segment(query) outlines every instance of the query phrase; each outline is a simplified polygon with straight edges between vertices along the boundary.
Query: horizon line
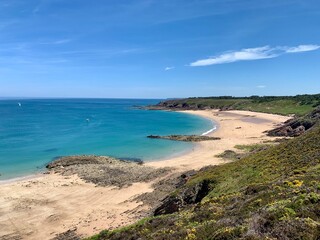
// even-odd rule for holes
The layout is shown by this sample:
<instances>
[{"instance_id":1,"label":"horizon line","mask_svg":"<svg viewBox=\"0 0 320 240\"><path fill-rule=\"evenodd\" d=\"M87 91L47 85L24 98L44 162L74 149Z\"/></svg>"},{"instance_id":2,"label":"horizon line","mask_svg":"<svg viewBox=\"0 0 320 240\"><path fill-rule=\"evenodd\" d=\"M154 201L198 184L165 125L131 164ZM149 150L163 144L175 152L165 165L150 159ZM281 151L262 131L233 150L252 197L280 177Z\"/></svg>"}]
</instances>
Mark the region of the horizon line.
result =
<instances>
[{"instance_id":1,"label":"horizon line","mask_svg":"<svg viewBox=\"0 0 320 240\"><path fill-rule=\"evenodd\" d=\"M316 95L320 94L320 92L318 93L303 93L287 95L260 95L256 94L243 96L229 95L220 95L202 96L198 96L178 97L174 97L154 98L141 98L133 97L129 98L125 97L77 97L27 97L17 96L11 97L8 96L4 97L0 96L0 100L21 100L25 99L30 100L35 100L58 99L62 99L60 100L67 99L113 99L134 100L161 100L176 99L197 98L208 98L213 97L211 98L220 97L225 97L242 98L255 97L253 96L264 97L285 97L289 96L290 97L302 95Z\"/></svg>"}]
</instances>

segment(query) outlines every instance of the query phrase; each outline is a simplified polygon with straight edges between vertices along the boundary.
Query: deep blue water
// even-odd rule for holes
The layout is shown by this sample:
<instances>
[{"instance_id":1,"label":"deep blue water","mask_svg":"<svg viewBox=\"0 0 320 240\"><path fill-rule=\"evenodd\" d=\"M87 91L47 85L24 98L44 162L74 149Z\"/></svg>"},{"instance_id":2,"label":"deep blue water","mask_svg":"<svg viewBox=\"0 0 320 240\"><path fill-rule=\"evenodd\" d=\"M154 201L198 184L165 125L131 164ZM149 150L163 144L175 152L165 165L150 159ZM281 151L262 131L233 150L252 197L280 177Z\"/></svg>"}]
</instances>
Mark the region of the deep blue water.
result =
<instances>
[{"instance_id":1,"label":"deep blue water","mask_svg":"<svg viewBox=\"0 0 320 240\"><path fill-rule=\"evenodd\" d=\"M44 99L31 100L26 99L22 100L0 100L0 179L7 179L21 176L43 170L44 166L54 158L60 156L85 154L106 155L121 158L137 158L147 161L161 159L188 150L194 146L190 143L177 142L165 140L149 139L145 137L151 134L158 135L181 134L200 134L207 131L213 127L213 123L209 120L184 113L161 111L148 111L135 108L133 107L158 103L159 100L106 99Z\"/></svg>"}]
</instances>

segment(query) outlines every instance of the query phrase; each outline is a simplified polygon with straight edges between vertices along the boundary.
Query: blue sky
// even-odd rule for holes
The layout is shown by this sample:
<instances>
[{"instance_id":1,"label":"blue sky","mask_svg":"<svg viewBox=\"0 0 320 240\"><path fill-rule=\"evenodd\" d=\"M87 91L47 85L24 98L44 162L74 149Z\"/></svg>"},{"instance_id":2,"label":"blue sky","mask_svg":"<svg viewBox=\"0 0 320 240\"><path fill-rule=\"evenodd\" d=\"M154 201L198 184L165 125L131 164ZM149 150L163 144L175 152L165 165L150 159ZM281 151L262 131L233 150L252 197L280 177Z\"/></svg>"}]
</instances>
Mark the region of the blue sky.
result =
<instances>
[{"instance_id":1,"label":"blue sky","mask_svg":"<svg viewBox=\"0 0 320 240\"><path fill-rule=\"evenodd\" d=\"M0 0L0 97L60 97L157 98L228 95L238 96L259 95L287 95L320 92L320 2L315 0L146 0Z\"/></svg>"}]
</instances>

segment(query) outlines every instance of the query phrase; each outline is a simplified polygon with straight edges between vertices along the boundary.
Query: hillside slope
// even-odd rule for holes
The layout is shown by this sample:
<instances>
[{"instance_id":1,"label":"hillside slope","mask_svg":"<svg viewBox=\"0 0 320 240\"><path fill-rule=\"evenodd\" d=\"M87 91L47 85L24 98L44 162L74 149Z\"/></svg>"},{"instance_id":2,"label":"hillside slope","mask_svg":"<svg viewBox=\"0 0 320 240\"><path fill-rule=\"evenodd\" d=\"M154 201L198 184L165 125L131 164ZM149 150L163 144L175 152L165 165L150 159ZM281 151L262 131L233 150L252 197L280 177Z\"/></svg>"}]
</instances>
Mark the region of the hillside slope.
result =
<instances>
[{"instance_id":1,"label":"hillside slope","mask_svg":"<svg viewBox=\"0 0 320 240\"><path fill-rule=\"evenodd\" d=\"M156 211L156 216L144 219L134 225L113 231L104 231L90 239L219 239L304 239L313 240L320 239L320 127L316 126L311 130L298 137L250 155L240 160L228 163L224 165L208 167L200 171L164 200L162 205Z\"/></svg>"},{"instance_id":2,"label":"hillside slope","mask_svg":"<svg viewBox=\"0 0 320 240\"><path fill-rule=\"evenodd\" d=\"M290 114L294 114L298 116L301 116L308 113L317 106L320 105L320 94L313 95L281 96L271 96L261 97L257 96L245 97L232 97L228 96L214 97L200 97L194 98L176 99L163 101L154 106L150 106L149 109L159 109L182 110L210 109L231 110L246 110L258 112L262 112L286 115Z\"/></svg>"}]
</instances>

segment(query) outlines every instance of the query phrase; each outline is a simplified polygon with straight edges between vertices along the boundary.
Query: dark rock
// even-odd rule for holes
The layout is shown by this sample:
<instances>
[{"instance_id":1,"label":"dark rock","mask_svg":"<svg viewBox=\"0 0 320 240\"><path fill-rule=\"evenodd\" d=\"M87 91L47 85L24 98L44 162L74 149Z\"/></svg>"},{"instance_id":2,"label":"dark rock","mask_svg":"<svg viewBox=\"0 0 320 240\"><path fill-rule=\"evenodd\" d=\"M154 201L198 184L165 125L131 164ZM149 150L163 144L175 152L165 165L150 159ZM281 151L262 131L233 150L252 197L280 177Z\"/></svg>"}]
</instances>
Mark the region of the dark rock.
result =
<instances>
[{"instance_id":1,"label":"dark rock","mask_svg":"<svg viewBox=\"0 0 320 240\"><path fill-rule=\"evenodd\" d=\"M185 172L183 174L182 173L180 177L187 180L191 177L195 175L197 172L196 170L192 170Z\"/></svg>"},{"instance_id":2,"label":"dark rock","mask_svg":"<svg viewBox=\"0 0 320 240\"><path fill-rule=\"evenodd\" d=\"M299 126L293 130L294 135L298 135L296 136L303 134L306 130L305 126L301 125L302 126Z\"/></svg>"},{"instance_id":3,"label":"dark rock","mask_svg":"<svg viewBox=\"0 0 320 240\"><path fill-rule=\"evenodd\" d=\"M178 178L178 182L177 182L175 187L177 188L181 187L193 176L197 173L195 170L192 170L188 171L184 173Z\"/></svg>"},{"instance_id":4,"label":"dark rock","mask_svg":"<svg viewBox=\"0 0 320 240\"><path fill-rule=\"evenodd\" d=\"M190 204L198 203L199 202L209 193L210 189L209 184L210 182L206 180L205 180L191 188L187 188L186 191L183 192L183 199L185 203Z\"/></svg>"},{"instance_id":5,"label":"dark rock","mask_svg":"<svg viewBox=\"0 0 320 240\"><path fill-rule=\"evenodd\" d=\"M193 135L173 135L165 136L153 135L149 135L148 138L155 139L162 139L178 141L193 142L207 141L214 140L219 140L222 139L218 137L214 137L203 135L205 136Z\"/></svg>"},{"instance_id":6,"label":"dark rock","mask_svg":"<svg viewBox=\"0 0 320 240\"><path fill-rule=\"evenodd\" d=\"M74 165L93 164L98 164L102 162L98 160L99 159L94 157L96 156L69 156L67 157L62 157L50 163L45 167L49 169L60 167L65 167Z\"/></svg>"},{"instance_id":7,"label":"dark rock","mask_svg":"<svg viewBox=\"0 0 320 240\"><path fill-rule=\"evenodd\" d=\"M203 181L191 187L187 187L184 189L178 194L169 196L164 199L159 207L155 209L154 214L154 216L173 213L178 211L182 208L188 205L199 203L209 192L210 190L210 182L207 180L203 180Z\"/></svg>"},{"instance_id":8,"label":"dark rock","mask_svg":"<svg viewBox=\"0 0 320 240\"><path fill-rule=\"evenodd\" d=\"M70 229L65 232L61 233L56 235L52 240L79 240L81 239L80 236L77 235L76 232L77 229L75 227L74 229Z\"/></svg>"},{"instance_id":9,"label":"dark rock","mask_svg":"<svg viewBox=\"0 0 320 240\"><path fill-rule=\"evenodd\" d=\"M136 197L134 201L142 202L151 208L145 211L144 216L150 216L150 213L154 214L156 208L158 214L165 211L158 207L162 205L165 199L169 198L168 195L178 189L183 187L188 180L198 172L194 170L190 170L181 174L177 173L173 173L158 182L155 183L151 186L155 189L151 192L145 193ZM180 205L180 199L174 200L171 195L170 201L168 200L172 204L167 211L167 214L175 209L176 212Z\"/></svg>"},{"instance_id":10,"label":"dark rock","mask_svg":"<svg viewBox=\"0 0 320 240\"><path fill-rule=\"evenodd\" d=\"M258 193L262 191L265 191L268 187L264 185L254 184L252 185L250 185L246 188L245 193L247 195L253 195Z\"/></svg>"},{"instance_id":11,"label":"dark rock","mask_svg":"<svg viewBox=\"0 0 320 240\"><path fill-rule=\"evenodd\" d=\"M176 212L178 212L183 205L183 200L177 196L168 196L168 197L164 199L162 204L157 208L156 208L154 212L154 216L156 216L166 214L170 214Z\"/></svg>"},{"instance_id":12,"label":"dark rock","mask_svg":"<svg viewBox=\"0 0 320 240\"><path fill-rule=\"evenodd\" d=\"M129 161L137 163L141 165L145 164L144 163L144 161L140 158L127 157L123 157L121 158L117 158L120 160Z\"/></svg>"},{"instance_id":13,"label":"dark rock","mask_svg":"<svg viewBox=\"0 0 320 240\"><path fill-rule=\"evenodd\" d=\"M310 129L312 129L314 125L319 124L320 120L320 109L319 107L310 113L302 117L290 119L291 120L286 121L283 125L272 130L266 133L270 136L279 136L294 137L299 136L304 133Z\"/></svg>"}]
</instances>

